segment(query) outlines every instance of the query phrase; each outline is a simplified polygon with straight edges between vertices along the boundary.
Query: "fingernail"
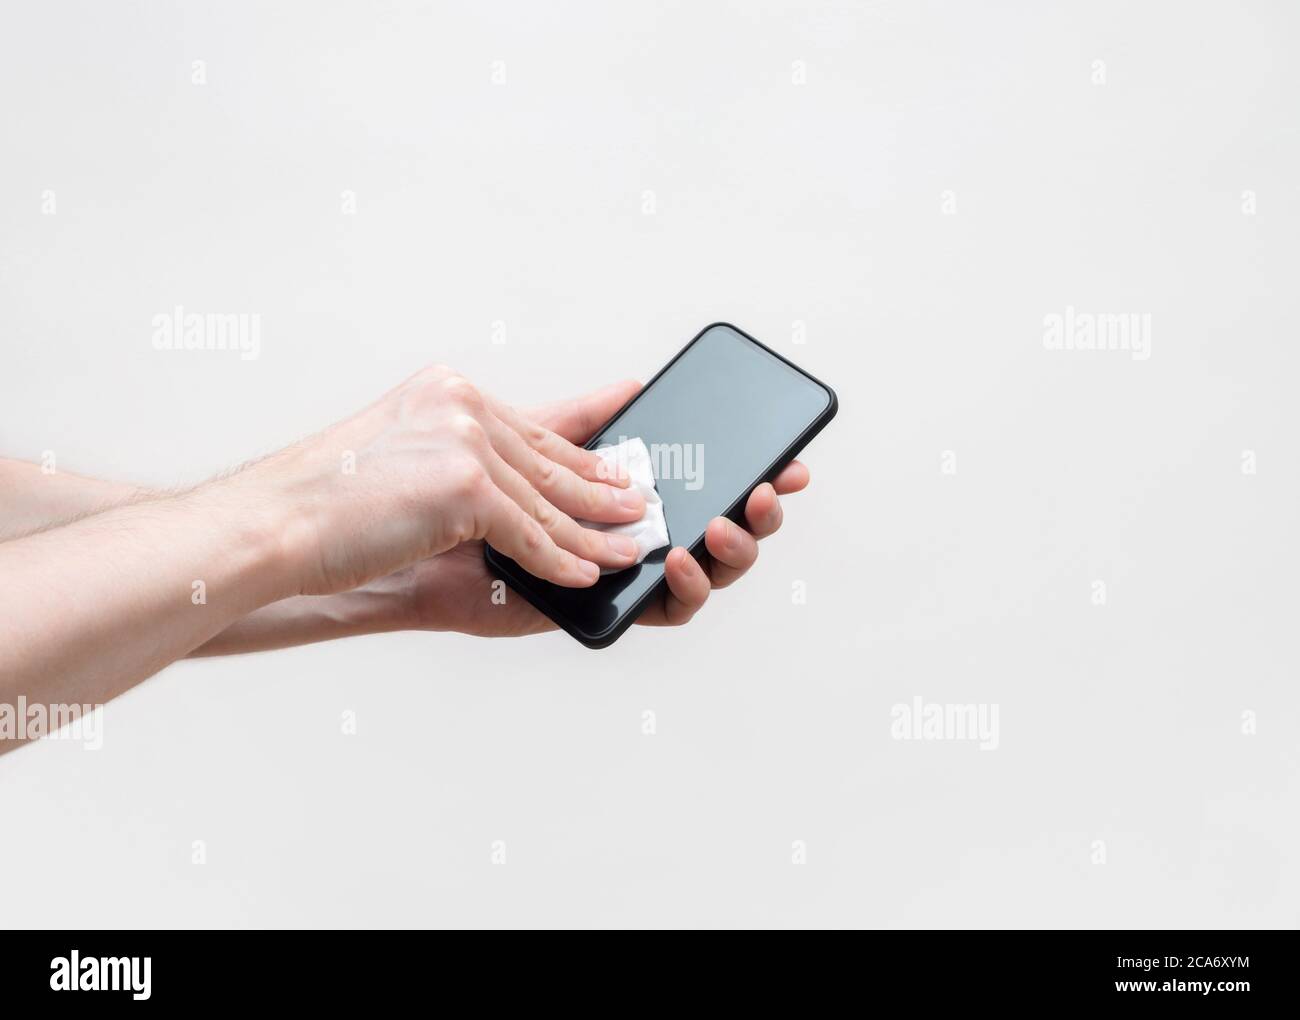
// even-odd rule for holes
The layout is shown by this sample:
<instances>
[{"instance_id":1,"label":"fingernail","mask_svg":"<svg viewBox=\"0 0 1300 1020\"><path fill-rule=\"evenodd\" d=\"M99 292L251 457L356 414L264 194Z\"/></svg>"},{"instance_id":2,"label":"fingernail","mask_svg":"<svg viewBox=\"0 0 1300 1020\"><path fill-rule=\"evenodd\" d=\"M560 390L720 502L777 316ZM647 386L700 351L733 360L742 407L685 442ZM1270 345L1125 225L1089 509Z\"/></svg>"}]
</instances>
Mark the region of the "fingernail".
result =
<instances>
[{"instance_id":1,"label":"fingernail","mask_svg":"<svg viewBox=\"0 0 1300 1020\"><path fill-rule=\"evenodd\" d=\"M644 498L638 490L631 488L614 490L615 501L622 507L628 509L642 511L644 510Z\"/></svg>"},{"instance_id":2,"label":"fingernail","mask_svg":"<svg viewBox=\"0 0 1300 1020\"><path fill-rule=\"evenodd\" d=\"M636 542L628 536L616 534L607 534L606 539L609 547L613 553L622 558L634 558L638 552L638 547Z\"/></svg>"},{"instance_id":3,"label":"fingernail","mask_svg":"<svg viewBox=\"0 0 1300 1020\"><path fill-rule=\"evenodd\" d=\"M595 581L599 576L600 569L595 563L584 560L579 560L580 572L583 578L589 581Z\"/></svg>"},{"instance_id":4,"label":"fingernail","mask_svg":"<svg viewBox=\"0 0 1300 1020\"><path fill-rule=\"evenodd\" d=\"M742 532L740 528L734 524L728 529L727 538L727 548L731 551L739 551L742 544Z\"/></svg>"}]
</instances>

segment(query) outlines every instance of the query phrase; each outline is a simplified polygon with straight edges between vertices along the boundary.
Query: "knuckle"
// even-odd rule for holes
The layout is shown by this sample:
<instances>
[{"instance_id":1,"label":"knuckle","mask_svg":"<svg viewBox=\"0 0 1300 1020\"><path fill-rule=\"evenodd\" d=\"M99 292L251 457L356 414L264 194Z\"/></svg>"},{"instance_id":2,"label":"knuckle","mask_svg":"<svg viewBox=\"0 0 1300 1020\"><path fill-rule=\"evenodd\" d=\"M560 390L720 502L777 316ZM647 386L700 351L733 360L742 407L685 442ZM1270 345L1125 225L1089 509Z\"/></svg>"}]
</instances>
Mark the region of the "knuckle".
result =
<instances>
[{"instance_id":1,"label":"knuckle","mask_svg":"<svg viewBox=\"0 0 1300 1020\"><path fill-rule=\"evenodd\" d=\"M522 539L525 551L531 555L538 555L547 547L548 540L540 525L535 525L526 529Z\"/></svg>"},{"instance_id":2,"label":"knuckle","mask_svg":"<svg viewBox=\"0 0 1300 1020\"><path fill-rule=\"evenodd\" d=\"M617 505L614 495L604 486L584 481L580 489L580 501L584 511L589 514L595 513Z\"/></svg>"},{"instance_id":3,"label":"knuckle","mask_svg":"<svg viewBox=\"0 0 1300 1020\"><path fill-rule=\"evenodd\" d=\"M435 383L455 373L448 365L436 363L427 366L418 371L413 378L417 383Z\"/></svg>"},{"instance_id":4,"label":"knuckle","mask_svg":"<svg viewBox=\"0 0 1300 1020\"><path fill-rule=\"evenodd\" d=\"M444 378L441 382L444 398L467 409L478 410L484 406L484 400L478 390L468 379L458 374L452 373Z\"/></svg>"},{"instance_id":5,"label":"knuckle","mask_svg":"<svg viewBox=\"0 0 1300 1020\"><path fill-rule=\"evenodd\" d=\"M534 502L533 517L543 529L549 532L559 524L559 516L554 507L545 500L539 497Z\"/></svg>"},{"instance_id":6,"label":"knuckle","mask_svg":"<svg viewBox=\"0 0 1300 1020\"><path fill-rule=\"evenodd\" d=\"M545 427L531 422L525 424L524 433L525 440L532 446L537 447L544 445L548 437L549 433Z\"/></svg>"},{"instance_id":7,"label":"knuckle","mask_svg":"<svg viewBox=\"0 0 1300 1020\"><path fill-rule=\"evenodd\" d=\"M461 412L453 417L450 424L450 428L455 436L473 449L478 450L482 449L487 442L486 431L481 422L472 415Z\"/></svg>"},{"instance_id":8,"label":"knuckle","mask_svg":"<svg viewBox=\"0 0 1300 1020\"><path fill-rule=\"evenodd\" d=\"M539 485L549 488L554 486L558 480L559 472L558 466L548 458L538 455L535 459L535 468L536 478Z\"/></svg>"},{"instance_id":9,"label":"knuckle","mask_svg":"<svg viewBox=\"0 0 1300 1020\"><path fill-rule=\"evenodd\" d=\"M486 471L482 464L474 458L465 457L450 470L449 479L453 495L467 501L474 501L483 496L491 484Z\"/></svg>"}]
</instances>

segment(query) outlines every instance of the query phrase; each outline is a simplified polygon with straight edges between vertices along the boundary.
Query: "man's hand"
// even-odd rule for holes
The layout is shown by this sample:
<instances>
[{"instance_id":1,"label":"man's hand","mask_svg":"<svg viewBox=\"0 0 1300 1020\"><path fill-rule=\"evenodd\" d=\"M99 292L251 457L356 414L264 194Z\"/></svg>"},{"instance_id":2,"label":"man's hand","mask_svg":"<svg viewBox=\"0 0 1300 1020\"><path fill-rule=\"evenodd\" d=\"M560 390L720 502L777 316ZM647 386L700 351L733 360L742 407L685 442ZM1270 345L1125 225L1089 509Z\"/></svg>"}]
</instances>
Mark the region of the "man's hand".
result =
<instances>
[{"instance_id":1,"label":"man's hand","mask_svg":"<svg viewBox=\"0 0 1300 1020\"><path fill-rule=\"evenodd\" d=\"M504 603L492 601L492 579L483 560L483 541L469 541L342 595L289 599L266 608L237 623L196 651L196 655L219 655L269 649L359 634L408 629L458 632L487 637L518 636L556 629L553 623L516 593L509 593ZM658 626L684 624L703 606L711 589L726 587L749 570L758 555L757 539L773 534L781 525L782 511L778 496L802 490L810 481L806 466L794 461L770 484L759 485L746 504L746 529L724 518L714 519L706 533L707 557L702 565L681 546L670 551L665 563L667 587L662 599L648 606L637 623ZM525 416L567 441L581 444L640 390L640 383L629 381L609 386L586 396L530 410Z\"/></svg>"},{"instance_id":2,"label":"man's hand","mask_svg":"<svg viewBox=\"0 0 1300 1020\"><path fill-rule=\"evenodd\" d=\"M636 544L628 537L580 527L574 517L600 522L627 522L641 517L645 502L623 474L615 478L604 461L486 394L449 368L425 369L357 415L260 463L232 480L251 500L285 507L293 524L287 537L288 559L298 572L296 583L302 594L327 594L351 589L415 562L471 542L486 540L537 576L563 586L582 587L595 583L601 567L627 567L636 561Z\"/></svg>"},{"instance_id":3,"label":"man's hand","mask_svg":"<svg viewBox=\"0 0 1300 1020\"><path fill-rule=\"evenodd\" d=\"M554 630L556 625L513 591L502 605L491 600L492 577L484 564L482 543L474 541L410 567L390 582L398 592L405 586L409 593L410 626L419 629L455 631L482 636L515 636ZM636 622L645 625L678 625L686 623L704 604L711 589L729 586L752 566L758 555L757 540L777 531L783 519L778 495L797 492L808 484L808 470L795 461L771 484L763 483L752 493L745 507L746 529L721 516L711 521L704 540L709 555L701 565L683 546L671 549L665 563L667 587L662 599L648 606ZM566 439L582 444L641 388L639 383L626 381L583 398L534 410L529 416Z\"/></svg>"}]
</instances>

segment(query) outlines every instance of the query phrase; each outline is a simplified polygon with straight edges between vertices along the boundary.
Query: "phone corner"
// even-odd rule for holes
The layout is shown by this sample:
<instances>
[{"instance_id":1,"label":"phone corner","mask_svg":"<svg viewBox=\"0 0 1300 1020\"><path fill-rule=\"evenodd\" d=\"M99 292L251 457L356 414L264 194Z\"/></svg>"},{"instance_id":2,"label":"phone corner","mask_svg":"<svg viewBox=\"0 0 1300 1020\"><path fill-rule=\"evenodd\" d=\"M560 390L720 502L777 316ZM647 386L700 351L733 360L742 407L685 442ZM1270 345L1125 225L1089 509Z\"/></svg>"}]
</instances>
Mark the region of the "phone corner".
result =
<instances>
[{"instance_id":1,"label":"phone corner","mask_svg":"<svg viewBox=\"0 0 1300 1020\"><path fill-rule=\"evenodd\" d=\"M714 330L720 328L729 330L751 340L755 339L739 327L733 323L725 320L716 320L709 323L699 330L695 337L696 341Z\"/></svg>"},{"instance_id":2,"label":"phone corner","mask_svg":"<svg viewBox=\"0 0 1300 1020\"><path fill-rule=\"evenodd\" d=\"M586 648L595 651L606 649L612 645L618 640L631 624L631 619L620 622L617 622L607 630L596 633L590 633L567 627L565 628L570 635Z\"/></svg>"},{"instance_id":3,"label":"phone corner","mask_svg":"<svg viewBox=\"0 0 1300 1020\"><path fill-rule=\"evenodd\" d=\"M822 414L823 419L828 422L835 417L839 409L839 402L837 393L832 387L819 379L817 381L819 386L823 389L827 396L828 402L826 407Z\"/></svg>"}]
</instances>

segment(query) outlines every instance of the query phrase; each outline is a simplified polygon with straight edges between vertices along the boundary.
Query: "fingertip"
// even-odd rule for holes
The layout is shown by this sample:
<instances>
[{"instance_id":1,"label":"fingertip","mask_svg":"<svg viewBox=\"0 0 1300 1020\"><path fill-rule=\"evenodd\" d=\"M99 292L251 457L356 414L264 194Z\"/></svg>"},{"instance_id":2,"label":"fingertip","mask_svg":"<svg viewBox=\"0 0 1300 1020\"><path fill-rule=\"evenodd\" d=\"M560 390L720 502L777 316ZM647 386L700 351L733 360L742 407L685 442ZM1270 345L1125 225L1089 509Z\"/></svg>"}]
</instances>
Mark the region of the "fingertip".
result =
<instances>
[{"instance_id":1,"label":"fingertip","mask_svg":"<svg viewBox=\"0 0 1300 1020\"><path fill-rule=\"evenodd\" d=\"M611 489L610 491L615 509L629 520L639 520L646 512L646 501L640 490L633 488Z\"/></svg>"},{"instance_id":2,"label":"fingertip","mask_svg":"<svg viewBox=\"0 0 1300 1020\"><path fill-rule=\"evenodd\" d=\"M666 572L669 588L675 598L686 606L698 608L707 598L710 585L702 567L689 552L686 548L679 546L671 550L666 560Z\"/></svg>"},{"instance_id":3,"label":"fingertip","mask_svg":"<svg viewBox=\"0 0 1300 1020\"><path fill-rule=\"evenodd\" d=\"M783 469L775 480L774 491L779 494L789 494L800 491L810 483L810 472L807 466L801 462L796 460Z\"/></svg>"},{"instance_id":4,"label":"fingertip","mask_svg":"<svg viewBox=\"0 0 1300 1020\"><path fill-rule=\"evenodd\" d=\"M760 486L754 493L747 505L745 519L750 532L758 538L766 537L779 529L783 516L780 501L773 486Z\"/></svg>"},{"instance_id":5,"label":"fingertip","mask_svg":"<svg viewBox=\"0 0 1300 1020\"><path fill-rule=\"evenodd\" d=\"M775 487L769 483L763 483L754 489L746 505L746 518L761 517L770 513L779 501Z\"/></svg>"},{"instance_id":6,"label":"fingertip","mask_svg":"<svg viewBox=\"0 0 1300 1020\"><path fill-rule=\"evenodd\" d=\"M682 580L689 580L700 568L698 563L685 547L677 546L670 551L666 566Z\"/></svg>"},{"instance_id":7,"label":"fingertip","mask_svg":"<svg viewBox=\"0 0 1300 1020\"><path fill-rule=\"evenodd\" d=\"M684 551L684 559L686 566L686 571L698 584L702 584L704 588L704 593L706 596L710 585L708 577L704 567L695 557Z\"/></svg>"}]
</instances>

